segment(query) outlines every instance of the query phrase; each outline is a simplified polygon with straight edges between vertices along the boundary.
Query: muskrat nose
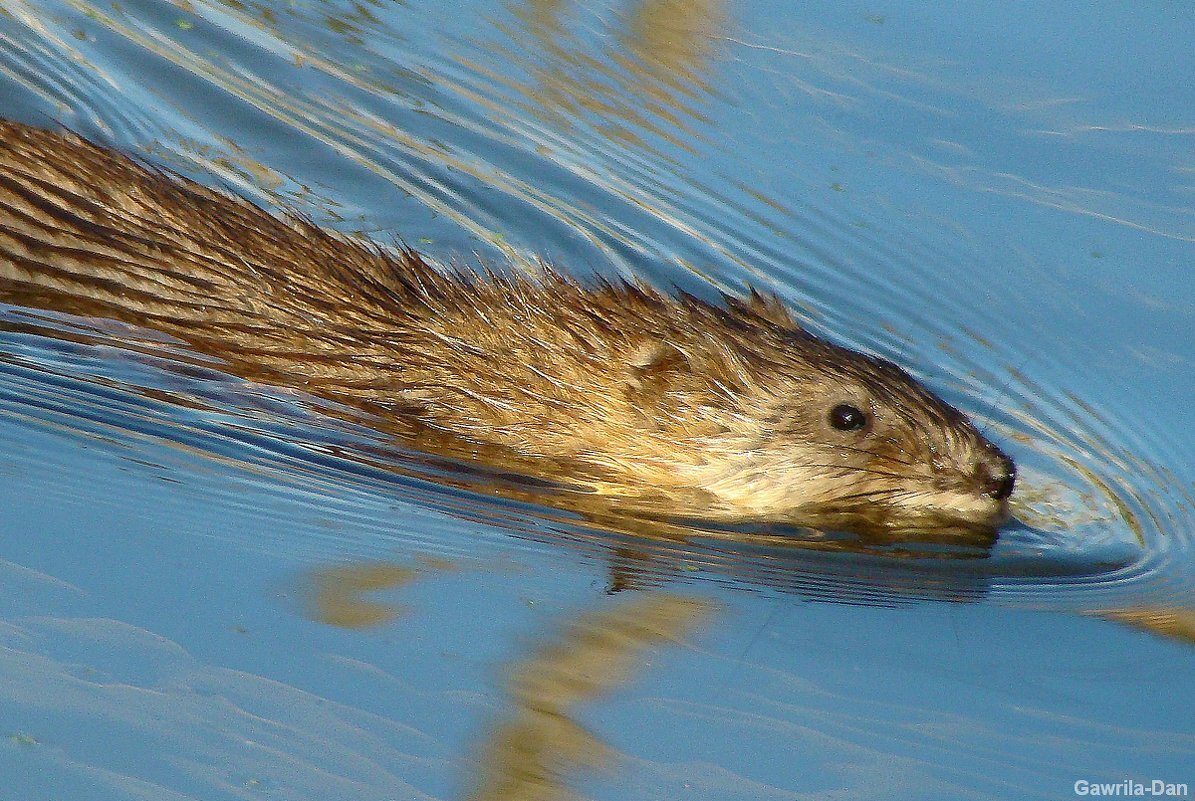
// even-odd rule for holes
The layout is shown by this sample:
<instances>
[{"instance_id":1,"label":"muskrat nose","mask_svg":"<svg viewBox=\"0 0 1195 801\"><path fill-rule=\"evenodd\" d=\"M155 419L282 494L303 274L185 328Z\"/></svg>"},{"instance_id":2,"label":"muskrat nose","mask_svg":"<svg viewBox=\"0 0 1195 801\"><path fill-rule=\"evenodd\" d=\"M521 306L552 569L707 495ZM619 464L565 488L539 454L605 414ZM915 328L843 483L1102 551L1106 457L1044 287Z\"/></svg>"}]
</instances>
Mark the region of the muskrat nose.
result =
<instances>
[{"instance_id":1,"label":"muskrat nose","mask_svg":"<svg viewBox=\"0 0 1195 801\"><path fill-rule=\"evenodd\" d=\"M1016 466L1010 458L993 446L988 454L988 459L980 463L977 467L977 476L983 488L983 494L987 495L996 500L1004 500L1012 494L1016 479Z\"/></svg>"}]
</instances>

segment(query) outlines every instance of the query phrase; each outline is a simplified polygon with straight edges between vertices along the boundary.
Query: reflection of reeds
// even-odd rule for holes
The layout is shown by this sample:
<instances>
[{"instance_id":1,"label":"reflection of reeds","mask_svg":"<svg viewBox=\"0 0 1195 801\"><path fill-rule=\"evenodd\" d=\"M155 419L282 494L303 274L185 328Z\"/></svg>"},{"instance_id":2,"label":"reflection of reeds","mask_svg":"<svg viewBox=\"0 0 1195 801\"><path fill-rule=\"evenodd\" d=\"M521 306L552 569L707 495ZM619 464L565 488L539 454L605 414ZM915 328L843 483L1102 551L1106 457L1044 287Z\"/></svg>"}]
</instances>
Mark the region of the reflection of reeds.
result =
<instances>
[{"instance_id":1,"label":"reflection of reeds","mask_svg":"<svg viewBox=\"0 0 1195 801\"><path fill-rule=\"evenodd\" d=\"M636 7L627 24L626 48L658 79L662 80L691 95L684 83L689 82L705 87L705 76L710 70L714 54L714 43L726 32L727 18L724 0L645 0ZM662 98L662 92L651 92L652 98Z\"/></svg>"},{"instance_id":2,"label":"reflection of reeds","mask_svg":"<svg viewBox=\"0 0 1195 801\"><path fill-rule=\"evenodd\" d=\"M727 27L726 0L640 0L624 15L607 16L602 34L595 40L586 26L570 26L585 4L542 0L510 3L511 10L523 29L500 28L511 41L490 43L490 50L509 67L501 72L462 56L462 63L493 83L508 86L523 96L519 111L567 133L586 123L619 149L631 148L663 155L651 141L657 137L674 147L692 151L699 134L692 121L705 122L698 100L710 92L709 76L717 55L716 44Z\"/></svg>"},{"instance_id":3,"label":"reflection of reeds","mask_svg":"<svg viewBox=\"0 0 1195 801\"><path fill-rule=\"evenodd\" d=\"M346 628L365 628L391 621L398 613L398 608L393 605L367 601L361 597L362 593L392 588L408 583L418 575L418 571L409 567L384 563L347 565L320 569L311 572L308 577L310 583L305 615L310 619L330 625Z\"/></svg>"},{"instance_id":4,"label":"reflection of reeds","mask_svg":"<svg viewBox=\"0 0 1195 801\"><path fill-rule=\"evenodd\" d=\"M1108 610L1095 611L1091 614L1170 638L1195 645L1195 609L1179 608L1136 608L1134 609Z\"/></svg>"},{"instance_id":5,"label":"reflection of reeds","mask_svg":"<svg viewBox=\"0 0 1195 801\"><path fill-rule=\"evenodd\" d=\"M654 645L678 642L713 611L711 602L660 592L643 593L611 610L585 613L565 627L555 639L511 668L506 682L515 708L511 716L497 725L485 744L474 791L467 797L472 801L551 801L570 797L564 782L578 768L598 768L610 762L611 749L569 717L574 706L613 690L630 680L642 662L642 651Z\"/></svg>"}]
</instances>

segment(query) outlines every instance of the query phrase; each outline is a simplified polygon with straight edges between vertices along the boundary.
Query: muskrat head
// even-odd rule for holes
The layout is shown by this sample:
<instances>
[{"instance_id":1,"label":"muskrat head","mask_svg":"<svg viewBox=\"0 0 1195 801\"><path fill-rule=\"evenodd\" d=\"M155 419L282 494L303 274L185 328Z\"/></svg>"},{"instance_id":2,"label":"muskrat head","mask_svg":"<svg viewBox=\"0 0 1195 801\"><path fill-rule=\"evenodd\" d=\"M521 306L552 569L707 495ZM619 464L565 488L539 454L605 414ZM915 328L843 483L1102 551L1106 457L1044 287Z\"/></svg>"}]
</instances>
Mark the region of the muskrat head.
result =
<instances>
[{"instance_id":1,"label":"muskrat head","mask_svg":"<svg viewBox=\"0 0 1195 801\"><path fill-rule=\"evenodd\" d=\"M763 409L754 451L767 479L756 473L752 483L776 493L786 493L796 515L823 524L867 528L937 528L964 525L995 527L1007 517L1007 502L1015 482L1014 462L980 434L966 416L931 393L895 364L822 344L823 355L832 354L834 363L814 362L812 371L787 376L788 391L772 397ZM718 489L732 495L732 481L723 481Z\"/></svg>"},{"instance_id":2,"label":"muskrat head","mask_svg":"<svg viewBox=\"0 0 1195 801\"><path fill-rule=\"evenodd\" d=\"M861 531L934 530L963 527L993 529L1007 517L1007 502L1015 482L1015 465L964 416L891 362L838 347L793 327L773 326L757 319L762 328L728 341L691 342L682 360L672 356L673 392L656 393L658 419L683 421L688 432L702 431L684 438L696 458L677 469L679 476L711 494L727 519L786 522ZM712 384L701 390L693 377Z\"/></svg>"}]
</instances>

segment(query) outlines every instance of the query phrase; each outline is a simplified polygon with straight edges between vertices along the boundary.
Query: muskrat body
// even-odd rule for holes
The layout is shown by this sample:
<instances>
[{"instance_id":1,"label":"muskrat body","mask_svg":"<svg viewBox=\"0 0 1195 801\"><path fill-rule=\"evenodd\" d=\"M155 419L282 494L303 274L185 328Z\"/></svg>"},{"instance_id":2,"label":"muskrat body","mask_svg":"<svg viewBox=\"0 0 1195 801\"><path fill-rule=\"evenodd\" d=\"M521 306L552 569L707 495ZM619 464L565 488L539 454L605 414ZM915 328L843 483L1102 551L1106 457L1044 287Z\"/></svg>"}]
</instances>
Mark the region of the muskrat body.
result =
<instances>
[{"instance_id":1,"label":"muskrat body","mask_svg":"<svg viewBox=\"0 0 1195 801\"><path fill-rule=\"evenodd\" d=\"M231 371L252 379L289 385L379 415L417 446L576 485L630 508L669 505L679 515L729 522L765 521L861 528L994 526L1004 519L1015 476L1012 463L961 414L889 362L842 348L804 332L775 299L756 294L715 304L626 282L584 284L549 269L534 277L437 271L411 250L388 250L331 233L300 217L277 217L247 202L153 168L70 135L0 121L0 298L126 321L165 331L227 362Z\"/></svg>"}]
</instances>

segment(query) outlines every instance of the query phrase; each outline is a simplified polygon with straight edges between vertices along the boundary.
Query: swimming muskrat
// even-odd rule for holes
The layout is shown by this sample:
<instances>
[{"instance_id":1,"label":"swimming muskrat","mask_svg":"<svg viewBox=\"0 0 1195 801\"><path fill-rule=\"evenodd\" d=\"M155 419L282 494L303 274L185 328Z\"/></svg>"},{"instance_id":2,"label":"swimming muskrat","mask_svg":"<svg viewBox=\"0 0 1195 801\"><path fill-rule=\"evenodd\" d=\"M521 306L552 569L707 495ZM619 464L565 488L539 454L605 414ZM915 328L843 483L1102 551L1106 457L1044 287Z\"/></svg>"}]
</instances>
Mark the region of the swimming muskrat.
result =
<instances>
[{"instance_id":1,"label":"swimming muskrat","mask_svg":"<svg viewBox=\"0 0 1195 801\"><path fill-rule=\"evenodd\" d=\"M407 441L426 450L581 487L628 509L665 507L682 516L729 523L780 522L864 530L999 525L1015 482L1014 464L960 413L888 361L844 349L802 330L776 299L755 293L715 305L684 294L673 297L636 283L597 281L588 285L549 269L534 277L435 270L411 249L388 250L331 233L298 216L283 217L66 134L0 121L0 299L136 323L177 336L247 378L292 386L388 419Z\"/></svg>"}]
</instances>

